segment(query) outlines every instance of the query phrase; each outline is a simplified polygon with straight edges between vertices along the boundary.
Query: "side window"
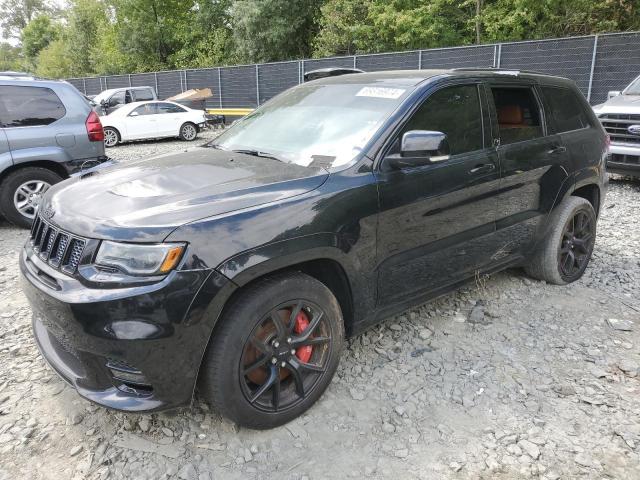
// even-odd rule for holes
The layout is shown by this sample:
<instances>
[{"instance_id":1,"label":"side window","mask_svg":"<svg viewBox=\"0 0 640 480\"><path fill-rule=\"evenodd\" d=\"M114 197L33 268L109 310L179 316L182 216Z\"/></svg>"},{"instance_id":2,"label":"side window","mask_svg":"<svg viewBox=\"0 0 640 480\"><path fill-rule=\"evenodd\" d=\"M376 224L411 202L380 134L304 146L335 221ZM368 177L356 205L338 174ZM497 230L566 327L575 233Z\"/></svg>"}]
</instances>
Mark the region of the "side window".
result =
<instances>
[{"instance_id":1,"label":"side window","mask_svg":"<svg viewBox=\"0 0 640 480\"><path fill-rule=\"evenodd\" d=\"M543 131L539 106L531 87L492 87L491 89L495 105L499 129L500 141L502 145L515 143L530 140L543 136Z\"/></svg>"},{"instance_id":2,"label":"side window","mask_svg":"<svg viewBox=\"0 0 640 480\"><path fill-rule=\"evenodd\" d=\"M141 116L146 115L150 115L158 113L156 108L156 104L152 103L148 103L135 108L131 113L137 112L136 113Z\"/></svg>"},{"instance_id":3,"label":"side window","mask_svg":"<svg viewBox=\"0 0 640 480\"><path fill-rule=\"evenodd\" d=\"M482 116L478 88L475 84L446 87L436 92L427 99L414 114L402 131L400 137L407 131L414 130L423 130L438 131L446 134L449 142L451 155L459 154L483 149L483 133Z\"/></svg>"},{"instance_id":4,"label":"side window","mask_svg":"<svg viewBox=\"0 0 640 480\"><path fill-rule=\"evenodd\" d=\"M121 105L125 104L125 91L118 91L113 94L110 98L108 102L109 106L114 106Z\"/></svg>"},{"instance_id":5,"label":"side window","mask_svg":"<svg viewBox=\"0 0 640 480\"><path fill-rule=\"evenodd\" d=\"M543 94L547 101L551 110L553 121L556 128L556 133L560 133L590 127L589 119L584 110L583 104L577 97L577 93L567 88L546 86L542 88Z\"/></svg>"},{"instance_id":6,"label":"side window","mask_svg":"<svg viewBox=\"0 0 640 480\"><path fill-rule=\"evenodd\" d=\"M132 101L145 101L154 100L154 96L152 91L149 89L134 89L133 91L132 89L134 100Z\"/></svg>"},{"instance_id":7,"label":"side window","mask_svg":"<svg viewBox=\"0 0 640 480\"><path fill-rule=\"evenodd\" d=\"M186 111L185 109L177 105L176 105L169 103L157 103L159 111L158 113L182 113Z\"/></svg>"},{"instance_id":8,"label":"side window","mask_svg":"<svg viewBox=\"0 0 640 480\"><path fill-rule=\"evenodd\" d=\"M4 128L13 127L36 126L48 125L63 117L66 113L65 107L54 91L48 88L20 86L0 86L0 123Z\"/></svg>"}]
</instances>

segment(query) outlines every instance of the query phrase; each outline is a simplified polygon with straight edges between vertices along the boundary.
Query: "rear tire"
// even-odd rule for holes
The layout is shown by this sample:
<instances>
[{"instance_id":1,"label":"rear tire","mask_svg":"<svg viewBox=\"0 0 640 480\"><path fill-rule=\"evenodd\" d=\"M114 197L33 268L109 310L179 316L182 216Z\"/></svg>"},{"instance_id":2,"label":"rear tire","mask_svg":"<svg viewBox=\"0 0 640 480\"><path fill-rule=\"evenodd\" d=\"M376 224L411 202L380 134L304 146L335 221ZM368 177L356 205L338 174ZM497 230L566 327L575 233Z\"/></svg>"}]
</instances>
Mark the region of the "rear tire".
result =
<instances>
[{"instance_id":1,"label":"rear tire","mask_svg":"<svg viewBox=\"0 0 640 480\"><path fill-rule=\"evenodd\" d=\"M42 195L50 186L62 180L61 176L54 172L45 168L37 167L24 167L7 175L0 185L0 214L8 221L16 226L30 228Z\"/></svg>"},{"instance_id":2,"label":"rear tire","mask_svg":"<svg viewBox=\"0 0 640 480\"><path fill-rule=\"evenodd\" d=\"M344 328L342 314L336 298L324 284L309 276L298 272L291 272L259 280L233 299L226 308L211 338L200 373L200 392L221 414L242 426L257 429L266 429L282 425L299 416L314 404L330 383L338 365L344 342Z\"/></svg>"},{"instance_id":3,"label":"rear tire","mask_svg":"<svg viewBox=\"0 0 640 480\"><path fill-rule=\"evenodd\" d=\"M525 267L526 273L532 277L552 284L563 285L576 281L582 276L590 260L593 250L596 234L596 214L590 202L583 198L572 196L562 201L550 215L550 222L549 231L534 255Z\"/></svg>"},{"instance_id":4,"label":"rear tire","mask_svg":"<svg viewBox=\"0 0 640 480\"><path fill-rule=\"evenodd\" d=\"M184 141L192 141L196 139L198 133L198 129L196 125L190 122L185 122L180 128L179 134L179 138Z\"/></svg>"},{"instance_id":5,"label":"rear tire","mask_svg":"<svg viewBox=\"0 0 640 480\"><path fill-rule=\"evenodd\" d=\"M121 140L120 133L114 128L110 127L106 127L102 130L104 130L104 141L105 147L110 148L116 146Z\"/></svg>"}]
</instances>

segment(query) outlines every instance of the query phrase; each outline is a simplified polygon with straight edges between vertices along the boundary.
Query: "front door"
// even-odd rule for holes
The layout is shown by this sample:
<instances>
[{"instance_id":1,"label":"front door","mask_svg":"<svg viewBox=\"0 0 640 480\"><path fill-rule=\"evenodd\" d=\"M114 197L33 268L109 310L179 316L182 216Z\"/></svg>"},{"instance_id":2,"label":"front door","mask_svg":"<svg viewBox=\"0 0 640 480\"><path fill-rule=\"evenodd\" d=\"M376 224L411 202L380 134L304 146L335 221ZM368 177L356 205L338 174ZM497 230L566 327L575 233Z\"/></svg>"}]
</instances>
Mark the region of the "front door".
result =
<instances>
[{"instance_id":1,"label":"front door","mask_svg":"<svg viewBox=\"0 0 640 480\"><path fill-rule=\"evenodd\" d=\"M431 94L411 117L395 138L389 153L397 153L402 134L411 130L438 131L447 134L451 154L448 159L421 166L396 170L384 169L384 159L377 175L380 203L378 235L378 302L381 307L410 299L428 291L433 291L474 275L475 271L489 265L494 249L496 202L499 180L499 165L495 149L491 144L488 126L488 114L481 84L472 83L444 87Z\"/></svg>"},{"instance_id":2,"label":"front door","mask_svg":"<svg viewBox=\"0 0 640 480\"><path fill-rule=\"evenodd\" d=\"M159 137L157 123L158 117L156 107L154 103L147 103L137 107L125 117L125 127L127 134L128 140L132 140Z\"/></svg>"},{"instance_id":3,"label":"front door","mask_svg":"<svg viewBox=\"0 0 640 480\"><path fill-rule=\"evenodd\" d=\"M567 177L567 170L570 154L563 144L560 136L549 131L545 121L545 111L540 100L540 93L534 85L525 85L521 84L489 84L488 96L497 129L493 131L499 143L498 152L501 168L501 180L496 223L497 235L502 246L501 256L525 256L531 253L535 241L544 226L544 221L554 201L561 184Z\"/></svg>"}]
</instances>

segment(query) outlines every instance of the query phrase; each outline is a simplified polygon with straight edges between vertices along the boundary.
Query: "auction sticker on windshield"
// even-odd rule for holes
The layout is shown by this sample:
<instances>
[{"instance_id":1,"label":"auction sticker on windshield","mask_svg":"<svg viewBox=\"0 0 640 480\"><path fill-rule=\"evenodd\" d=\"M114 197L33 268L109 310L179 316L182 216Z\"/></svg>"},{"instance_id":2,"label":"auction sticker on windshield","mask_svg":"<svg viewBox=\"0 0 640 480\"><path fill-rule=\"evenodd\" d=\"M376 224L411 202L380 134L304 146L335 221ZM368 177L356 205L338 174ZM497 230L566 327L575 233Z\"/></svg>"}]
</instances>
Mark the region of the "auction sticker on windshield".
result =
<instances>
[{"instance_id":1,"label":"auction sticker on windshield","mask_svg":"<svg viewBox=\"0 0 640 480\"><path fill-rule=\"evenodd\" d=\"M368 86L364 87L356 93L356 96L369 97L381 98L394 99L398 99L405 91L405 89L392 88L386 87L372 87Z\"/></svg>"}]
</instances>

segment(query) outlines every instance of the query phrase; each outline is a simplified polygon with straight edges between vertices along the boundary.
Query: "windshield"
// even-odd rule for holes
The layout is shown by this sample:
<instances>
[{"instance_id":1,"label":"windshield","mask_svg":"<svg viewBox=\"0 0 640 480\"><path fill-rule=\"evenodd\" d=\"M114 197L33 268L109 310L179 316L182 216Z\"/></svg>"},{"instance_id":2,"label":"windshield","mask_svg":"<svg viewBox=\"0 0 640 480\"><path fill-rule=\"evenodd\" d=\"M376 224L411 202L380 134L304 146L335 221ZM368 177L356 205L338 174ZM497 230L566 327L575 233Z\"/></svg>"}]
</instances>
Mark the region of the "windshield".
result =
<instances>
[{"instance_id":1,"label":"windshield","mask_svg":"<svg viewBox=\"0 0 640 480\"><path fill-rule=\"evenodd\" d=\"M310 84L294 88L282 94L244 118L216 139L214 146L229 150L241 150L264 156L271 156L286 162L306 166L311 164L331 168L347 164L358 154L388 117L410 92L404 88L357 85L314 85Z\"/></svg>"},{"instance_id":2,"label":"windshield","mask_svg":"<svg viewBox=\"0 0 640 480\"><path fill-rule=\"evenodd\" d=\"M638 77L625 89L623 93L626 95L640 95L640 77Z\"/></svg>"}]
</instances>

